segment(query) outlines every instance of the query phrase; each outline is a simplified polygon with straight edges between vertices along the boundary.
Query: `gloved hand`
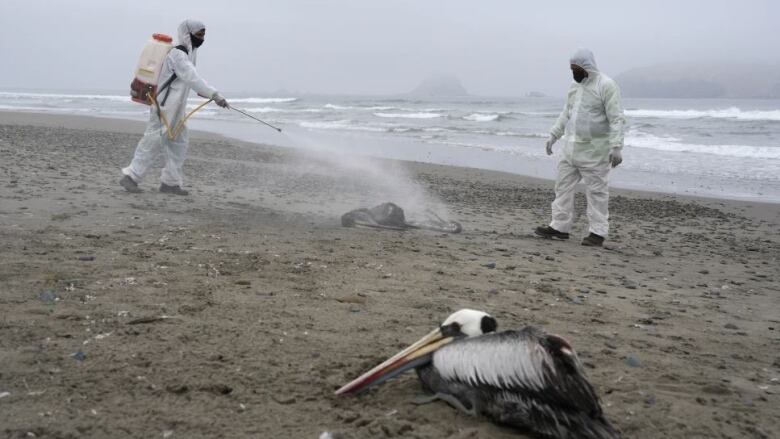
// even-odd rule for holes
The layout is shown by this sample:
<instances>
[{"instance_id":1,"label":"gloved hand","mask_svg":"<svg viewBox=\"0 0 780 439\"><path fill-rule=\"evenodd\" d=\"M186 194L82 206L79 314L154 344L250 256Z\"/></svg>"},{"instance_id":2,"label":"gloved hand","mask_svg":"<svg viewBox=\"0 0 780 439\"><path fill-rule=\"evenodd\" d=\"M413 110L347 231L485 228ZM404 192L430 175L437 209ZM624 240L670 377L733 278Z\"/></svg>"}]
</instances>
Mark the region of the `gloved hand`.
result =
<instances>
[{"instance_id":1,"label":"gloved hand","mask_svg":"<svg viewBox=\"0 0 780 439\"><path fill-rule=\"evenodd\" d=\"M622 163L622 157L621 148L617 147L613 147L610 152L609 156L609 160L613 168L616 167Z\"/></svg>"},{"instance_id":2,"label":"gloved hand","mask_svg":"<svg viewBox=\"0 0 780 439\"><path fill-rule=\"evenodd\" d=\"M229 108L229 105L225 98L221 96L218 92L215 92L212 97L212 98L217 105L223 108Z\"/></svg>"},{"instance_id":3,"label":"gloved hand","mask_svg":"<svg viewBox=\"0 0 780 439\"><path fill-rule=\"evenodd\" d=\"M553 145L557 140L557 138L551 135L547 141L546 142L546 151L547 155L552 155L553 153L552 147Z\"/></svg>"}]
</instances>

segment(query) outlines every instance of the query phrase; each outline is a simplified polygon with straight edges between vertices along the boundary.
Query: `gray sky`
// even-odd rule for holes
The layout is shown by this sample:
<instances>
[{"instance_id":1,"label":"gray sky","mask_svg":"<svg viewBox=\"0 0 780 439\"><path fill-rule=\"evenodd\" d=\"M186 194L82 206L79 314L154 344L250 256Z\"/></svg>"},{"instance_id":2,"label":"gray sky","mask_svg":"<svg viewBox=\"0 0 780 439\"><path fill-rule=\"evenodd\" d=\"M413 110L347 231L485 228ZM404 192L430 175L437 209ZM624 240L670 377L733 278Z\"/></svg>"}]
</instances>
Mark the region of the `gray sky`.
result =
<instances>
[{"instance_id":1,"label":"gray sky","mask_svg":"<svg viewBox=\"0 0 780 439\"><path fill-rule=\"evenodd\" d=\"M0 5L0 56L3 66L0 89L17 88L75 90L126 90L143 44L154 31L175 35L178 24L185 18L195 18L207 23L207 39L199 54L198 69L208 82L224 92L267 92L284 88L293 92L375 94L403 93L415 87L424 77L437 73L457 75L470 93L484 95L519 95L536 90L562 96L569 82L568 57L578 46L592 49L602 70L612 76L634 67L666 62L695 61L780 63L780 34L775 28L780 9L775 0L644 1L624 0L559 1L533 2L490 0L392 0L270 0L264 1L160 0L1 0Z\"/></svg>"}]
</instances>

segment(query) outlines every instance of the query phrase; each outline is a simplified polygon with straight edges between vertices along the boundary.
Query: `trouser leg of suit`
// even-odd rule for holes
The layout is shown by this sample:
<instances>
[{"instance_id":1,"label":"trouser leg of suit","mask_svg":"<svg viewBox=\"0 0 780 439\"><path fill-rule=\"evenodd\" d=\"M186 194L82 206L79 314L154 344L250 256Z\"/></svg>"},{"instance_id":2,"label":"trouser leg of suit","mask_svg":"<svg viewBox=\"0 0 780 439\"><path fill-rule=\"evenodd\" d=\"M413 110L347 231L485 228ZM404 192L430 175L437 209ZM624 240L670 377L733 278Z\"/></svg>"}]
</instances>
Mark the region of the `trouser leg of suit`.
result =
<instances>
[{"instance_id":1,"label":"trouser leg of suit","mask_svg":"<svg viewBox=\"0 0 780 439\"><path fill-rule=\"evenodd\" d=\"M562 158L558 164L558 173L555 186L555 199L552 203L552 221L549 226L560 232L569 233L574 219L574 200L575 186L579 182L581 177L579 169L569 162L566 158Z\"/></svg>"},{"instance_id":2,"label":"trouser leg of suit","mask_svg":"<svg viewBox=\"0 0 780 439\"><path fill-rule=\"evenodd\" d=\"M122 169L123 174L131 177L137 183L141 182L147 171L154 163L160 155L162 145L163 129L160 119L152 115L144 133L136 148L133 159L129 166Z\"/></svg>"},{"instance_id":3,"label":"trouser leg of suit","mask_svg":"<svg viewBox=\"0 0 780 439\"><path fill-rule=\"evenodd\" d=\"M161 182L169 186L183 186L183 166L186 158L188 147L188 131L185 125L175 140L169 140L166 135L163 142L165 157L165 165L161 174Z\"/></svg>"},{"instance_id":4,"label":"trouser leg of suit","mask_svg":"<svg viewBox=\"0 0 780 439\"><path fill-rule=\"evenodd\" d=\"M589 221L589 232L596 234L603 237L607 236L609 228L608 218L609 220L608 205L609 198L608 183L608 176L610 169L609 159L595 166L580 169L580 173L583 181L586 186L587 212L587 217Z\"/></svg>"}]
</instances>

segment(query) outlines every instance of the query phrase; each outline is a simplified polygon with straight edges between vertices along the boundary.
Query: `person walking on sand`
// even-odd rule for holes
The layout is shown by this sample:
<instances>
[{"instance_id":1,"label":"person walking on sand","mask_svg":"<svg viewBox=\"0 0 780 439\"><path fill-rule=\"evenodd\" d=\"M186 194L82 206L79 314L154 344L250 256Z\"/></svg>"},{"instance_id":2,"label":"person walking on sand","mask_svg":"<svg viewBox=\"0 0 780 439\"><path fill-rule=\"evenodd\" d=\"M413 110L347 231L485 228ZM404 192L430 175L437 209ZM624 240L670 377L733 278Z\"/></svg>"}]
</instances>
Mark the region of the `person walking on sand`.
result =
<instances>
[{"instance_id":1,"label":"person walking on sand","mask_svg":"<svg viewBox=\"0 0 780 439\"><path fill-rule=\"evenodd\" d=\"M198 74L195 66L198 48L204 43L206 30L204 23L194 20L186 20L178 26L178 46L170 51L165 59L159 78L173 79L159 97L160 110L169 122L170 126L176 126L184 118L188 96L191 89L195 90L199 95L213 99L218 106L225 108L229 106L226 100ZM144 134L137 146L131 164L122 169L123 177L118 183L129 192L137 193L142 191L138 186L149 168L156 160L160 153L164 153L165 163L161 176L160 192L179 195L188 195L188 191L182 189L183 181L183 167L189 142L187 129L185 125L174 139L169 139L166 128L156 107L152 106L149 120Z\"/></svg>"},{"instance_id":2,"label":"person walking on sand","mask_svg":"<svg viewBox=\"0 0 780 439\"><path fill-rule=\"evenodd\" d=\"M576 184L581 181L586 185L587 216L589 223L589 235L583 239L582 246L601 246L608 233L609 226L608 219L608 173L622 162L622 149L624 141L624 117L619 87L616 82L599 71L593 53L586 49L580 49L569 59L574 81L569 89L565 106L553 127L546 143L547 155L553 155L553 144L562 137L565 144L559 161L555 188L555 199L552 203L552 222L547 226L536 227L535 233L546 238L568 239L574 216L574 194Z\"/></svg>"}]
</instances>

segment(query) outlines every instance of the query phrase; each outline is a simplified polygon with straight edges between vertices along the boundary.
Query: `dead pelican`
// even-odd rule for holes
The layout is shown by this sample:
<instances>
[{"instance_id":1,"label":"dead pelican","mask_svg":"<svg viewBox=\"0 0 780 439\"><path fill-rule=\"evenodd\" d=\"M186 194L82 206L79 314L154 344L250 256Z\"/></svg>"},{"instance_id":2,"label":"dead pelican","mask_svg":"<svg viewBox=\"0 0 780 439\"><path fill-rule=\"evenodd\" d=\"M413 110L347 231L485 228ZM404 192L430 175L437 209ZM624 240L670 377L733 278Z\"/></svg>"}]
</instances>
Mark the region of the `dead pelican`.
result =
<instances>
[{"instance_id":1,"label":"dead pelican","mask_svg":"<svg viewBox=\"0 0 780 439\"><path fill-rule=\"evenodd\" d=\"M538 328L529 326L517 331L510 330L496 333L496 320L485 312L463 309L449 316L441 326L410 346L336 391L336 395L357 393L415 367L424 388L433 395L431 400L440 399L471 415L484 415L499 423L534 433L542 437L602 439L619 437L617 432L605 418L598 397L586 377L578 357L569 343L561 337L549 334Z\"/></svg>"},{"instance_id":2,"label":"dead pelican","mask_svg":"<svg viewBox=\"0 0 780 439\"><path fill-rule=\"evenodd\" d=\"M425 229L448 233L461 233L462 227L458 222L452 221L447 221L443 219L431 210L426 210L424 214L426 218L421 221L407 221L403 209L394 203L386 202L369 209L363 208L353 210L342 215L341 220L342 226L347 227L363 227L378 228L394 230Z\"/></svg>"}]
</instances>

